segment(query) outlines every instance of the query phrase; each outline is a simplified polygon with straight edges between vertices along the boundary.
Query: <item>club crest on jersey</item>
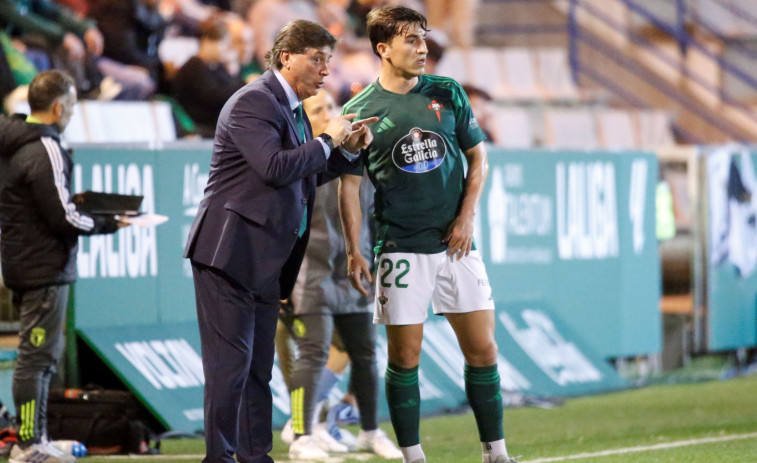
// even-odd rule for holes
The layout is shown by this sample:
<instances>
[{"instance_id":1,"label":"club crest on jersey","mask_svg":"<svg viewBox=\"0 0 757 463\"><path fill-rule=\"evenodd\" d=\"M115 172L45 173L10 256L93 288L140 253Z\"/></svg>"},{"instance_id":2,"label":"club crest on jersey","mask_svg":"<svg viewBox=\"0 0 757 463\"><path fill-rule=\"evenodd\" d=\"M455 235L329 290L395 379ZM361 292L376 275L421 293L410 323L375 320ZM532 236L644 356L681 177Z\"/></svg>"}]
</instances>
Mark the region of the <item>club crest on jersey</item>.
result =
<instances>
[{"instance_id":1,"label":"club crest on jersey","mask_svg":"<svg viewBox=\"0 0 757 463\"><path fill-rule=\"evenodd\" d=\"M435 111L438 121L441 122L441 119L440 110L445 107L440 103L438 102L434 99L433 98L430 105L428 105L428 109Z\"/></svg>"},{"instance_id":2,"label":"club crest on jersey","mask_svg":"<svg viewBox=\"0 0 757 463\"><path fill-rule=\"evenodd\" d=\"M431 131L425 131L417 127L411 129L409 133L400 139L395 145L392 151L392 156L394 164L402 170L411 173L423 173L431 171L437 168L443 161L446 155L446 145L440 135Z\"/></svg>"}]
</instances>

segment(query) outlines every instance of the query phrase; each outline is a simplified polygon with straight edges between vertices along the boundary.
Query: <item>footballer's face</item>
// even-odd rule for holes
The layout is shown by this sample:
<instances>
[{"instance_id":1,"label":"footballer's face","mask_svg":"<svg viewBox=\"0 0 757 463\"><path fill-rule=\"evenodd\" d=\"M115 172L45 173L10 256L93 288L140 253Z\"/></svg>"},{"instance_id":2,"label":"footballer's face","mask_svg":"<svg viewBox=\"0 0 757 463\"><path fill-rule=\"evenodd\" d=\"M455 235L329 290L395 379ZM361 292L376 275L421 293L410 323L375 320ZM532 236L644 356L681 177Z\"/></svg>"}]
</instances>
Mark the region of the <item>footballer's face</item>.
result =
<instances>
[{"instance_id":1,"label":"footballer's face","mask_svg":"<svg viewBox=\"0 0 757 463\"><path fill-rule=\"evenodd\" d=\"M425 41L425 30L418 25L413 25L405 29L403 33L393 37L388 44L379 44L383 47L379 50L382 58L398 72L407 78L411 78L419 76L423 74L425 70L427 49Z\"/></svg>"}]
</instances>

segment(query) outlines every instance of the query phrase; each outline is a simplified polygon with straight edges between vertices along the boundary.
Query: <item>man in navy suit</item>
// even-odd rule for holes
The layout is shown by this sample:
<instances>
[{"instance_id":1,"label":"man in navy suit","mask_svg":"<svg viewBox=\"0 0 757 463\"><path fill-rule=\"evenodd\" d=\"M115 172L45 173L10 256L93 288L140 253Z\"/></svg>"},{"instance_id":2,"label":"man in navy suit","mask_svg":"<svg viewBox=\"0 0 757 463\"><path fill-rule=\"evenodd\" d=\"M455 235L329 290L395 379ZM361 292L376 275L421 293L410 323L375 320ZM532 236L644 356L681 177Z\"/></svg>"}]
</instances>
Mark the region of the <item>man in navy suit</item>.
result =
<instances>
[{"instance_id":1,"label":"man in navy suit","mask_svg":"<svg viewBox=\"0 0 757 463\"><path fill-rule=\"evenodd\" d=\"M317 186L338 176L351 166L359 151L373 140L368 126L375 118L350 123L355 113L332 119L323 133L314 138L307 118L302 110L301 101L316 94L329 74L329 63L335 42L334 37L320 25L304 20L289 22L277 35L272 49L267 56L267 72L235 93L224 106L217 125L208 183L195 220L190 230L184 256L192 261L205 381L204 403L206 448L205 463L240 461L244 463L273 463L268 453L272 450L272 399L269 385L274 357L274 338L280 299L288 297L294 285L308 241L310 218Z\"/></svg>"}]
</instances>

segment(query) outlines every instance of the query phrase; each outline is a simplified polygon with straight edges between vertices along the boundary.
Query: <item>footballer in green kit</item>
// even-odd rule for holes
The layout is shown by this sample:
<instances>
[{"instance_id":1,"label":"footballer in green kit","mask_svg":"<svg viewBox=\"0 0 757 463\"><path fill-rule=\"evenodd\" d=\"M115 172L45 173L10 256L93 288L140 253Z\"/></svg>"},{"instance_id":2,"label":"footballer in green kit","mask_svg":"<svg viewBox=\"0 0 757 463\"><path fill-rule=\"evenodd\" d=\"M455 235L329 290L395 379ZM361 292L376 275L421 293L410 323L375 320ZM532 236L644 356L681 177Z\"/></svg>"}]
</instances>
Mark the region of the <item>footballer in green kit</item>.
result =
<instances>
[{"instance_id":1,"label":"footballer in green kit","mask_svg":"<svg viewBox=\"0 0 757 463\"><path fill-rule=\"evenodd\" d=\"M482 448L482 463L502 463L515 462L507 455L502 424L503 412L494 333L494 306L486 270L473 242L474 215L489 168L484 143L485 137L472 112L467 97L459 84L452 79L424 74L426 19L414 10L402 7L374 9L368 16L367 27L374 53L381 58L381 71L378 79L345 105L344 112L358 114L358 118L379 117L371 128L375 139L361 154L364 165L341 178L339 198L347 249L349 278L354 287L365 294L364 282L373 283L368 263L359 251L359 233L362 214L359 203L359 185L364 167L375 187L375 211L377 244L375 322L386 325L388 362L385 378L390 417L405 463L426 463L420 443L420 398L418 372L424 325L430 303L435 314L444 315L452 326L465 359L464 373L466 393L475 417Z\"/></svg>"},{"instance_id":2,"label":"footballer in green kit","mask_svg":"<svg viewBox=\"0 0 757 463\"><path fill-rule=\"evenodd\" d=\"M377 236L380 252L395 252L400 251L430 253L446 251L448 246L443 241L449 224L454 220L464 187L463 151L481 143L485 137L472 113L466 96L458 83L448 78L423 75L418 78L418 84L407 94L394 93L382 87L379 82L374 82L347 104L344 109L380 118L373 126L374 140L365 154L368 173L376 188L376 216L379 226Z\"/></svg>"}]
</instances>

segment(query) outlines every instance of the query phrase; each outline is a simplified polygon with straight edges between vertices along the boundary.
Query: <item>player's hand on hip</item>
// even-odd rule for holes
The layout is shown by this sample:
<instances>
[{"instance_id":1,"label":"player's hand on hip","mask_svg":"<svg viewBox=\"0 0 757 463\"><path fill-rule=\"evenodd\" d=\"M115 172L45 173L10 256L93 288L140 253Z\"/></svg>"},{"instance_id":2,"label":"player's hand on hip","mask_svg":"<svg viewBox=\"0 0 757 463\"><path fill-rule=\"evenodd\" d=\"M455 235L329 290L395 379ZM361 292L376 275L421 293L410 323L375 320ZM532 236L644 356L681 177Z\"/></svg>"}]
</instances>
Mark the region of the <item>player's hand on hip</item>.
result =
<instances>
[{"instance_id":1,"label":"player's hand on hip","mask_svg":"<svg viewBox=\"0 0 757 463\"><path fill-rule=\"evenodd\" d=\"M363 277L369 285L372 283L372 276L366 259L361 254L348 254L347 259L347 266L348 276L353 287L359 292L364 295L368 295L369 293L362 283Z\"/></svg>"},{"instance_id":2,"label":"player's hand on hip","mask_svg":"<svg viewBox=\"0 0 757 463\"><path fill-rule=\"evenodd\" d=\"M447 254L458 259L468 255L472 249L473 241L473 217L468 218L461 216L457 216L449 226L443 242L447 243Z\"/></svg>"}]
</instances>

